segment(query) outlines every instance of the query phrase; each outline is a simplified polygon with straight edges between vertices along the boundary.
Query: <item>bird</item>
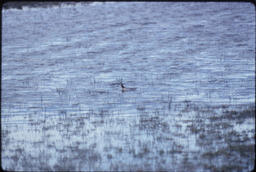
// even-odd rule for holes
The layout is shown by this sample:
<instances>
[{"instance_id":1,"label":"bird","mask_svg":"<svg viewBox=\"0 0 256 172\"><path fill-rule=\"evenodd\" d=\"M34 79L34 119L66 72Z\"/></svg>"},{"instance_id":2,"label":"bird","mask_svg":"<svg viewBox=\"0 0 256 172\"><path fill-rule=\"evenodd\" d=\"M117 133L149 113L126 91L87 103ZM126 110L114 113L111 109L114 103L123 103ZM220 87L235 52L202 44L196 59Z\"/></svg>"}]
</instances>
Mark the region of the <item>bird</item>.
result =
<instances>
[{"instance_id":1,"label":"bird","mask_svg":"<svg viewBox=\"0 0 256 172\"><path fill-rule=\"evenodd\" d=\"M127 88L122 84L124 83L120 82L120 85L122 89L122 92L127 91L135 91L137 89L135 88Z\"/></svg>"}]
</instances>

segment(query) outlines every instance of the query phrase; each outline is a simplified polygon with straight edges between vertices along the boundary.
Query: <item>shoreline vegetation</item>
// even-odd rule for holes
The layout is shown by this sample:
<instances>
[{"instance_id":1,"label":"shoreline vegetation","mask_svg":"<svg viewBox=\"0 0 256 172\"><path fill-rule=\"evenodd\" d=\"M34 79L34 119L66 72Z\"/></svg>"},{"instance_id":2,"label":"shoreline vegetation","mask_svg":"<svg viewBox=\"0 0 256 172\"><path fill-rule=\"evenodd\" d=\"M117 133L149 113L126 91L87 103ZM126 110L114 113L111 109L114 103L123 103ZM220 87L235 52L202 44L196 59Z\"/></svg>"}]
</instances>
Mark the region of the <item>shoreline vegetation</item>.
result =
<instances>
[{"instance_id":1,"label":"shoreline vegetation","mask_svg":"<svg viewBox=\"0 0 256 172\"><path fill-rule=\"evenodd\" d=\"M24 129L31 135L36 134L40 136L33 139L28 139L24 138L18 139L13 136L20 135L20 124L4 126L2 131L3 137L3 160L7 163L2 167L6 170L42 170L50 171L54 170L61 171L81 171L99 170L126 171L171 170L168 165L172 163L172 168L181 171L197 171L203 171L207 170L214 171L251 171L254 165L255 145L254 138L255 128L252 127L252 123L255 123L255 105L244 106L238 109L227 105L217 106L202 107L187 101L180 104L180 108L176 108L169 112L163 111L149 111L144 107L138 109L138 114L127 117L121 115L117 116L111 111L91 111L87 113L69 114L68 112L64 118L60 115L55 117L48 117L44 120L40 120L37 115L31 115L27 118L28 122ZM31 150L23 145L32 145ZM60 137L56 140L56 133ZM51 164L50 161L55 161L55 164ZM123 161L125 156L128 161ZM140 139L142 135L145 139ZM156 166L152 165L156 162Z\"/></svg>"},{"instance_id":2,"label":"shoreline vegetation","mask_svg":"<svg viewBox=\"0 0 256 172\"><path fill-rule=\"evenodd\" d=\"M77 3L77 2L65 2L53 1L49 2L45 1L47 2L41 1L42 2L38 1L39 2L35 1L20 1L22 2L17 1L13 1L11 2L7 2L3 3L3 9L23 9L23 7L28 7L32 8L35 7L33 8L40 7L45 8L55 6L59 6L63 4L69 5ZM80 3L88 4L90 2L86 2L80 1L82 2L78 2Z\"/></svg>"}]
</instances>

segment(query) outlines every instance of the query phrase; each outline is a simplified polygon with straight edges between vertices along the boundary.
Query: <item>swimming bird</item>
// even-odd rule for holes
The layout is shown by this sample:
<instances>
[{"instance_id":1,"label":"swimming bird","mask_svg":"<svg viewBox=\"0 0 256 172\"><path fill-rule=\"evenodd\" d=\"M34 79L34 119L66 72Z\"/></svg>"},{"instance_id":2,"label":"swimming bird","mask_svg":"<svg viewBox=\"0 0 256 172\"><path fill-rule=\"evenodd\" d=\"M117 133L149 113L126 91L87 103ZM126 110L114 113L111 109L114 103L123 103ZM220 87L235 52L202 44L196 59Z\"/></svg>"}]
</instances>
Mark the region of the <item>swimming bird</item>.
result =
<instances>
[{"instance_id":1,"label":"swimming bird","mask_svg":"<svg viewBox=\"0 0 256 172\"><path fill-rule=\"evenodd\" d=\"M135 88L127 88L122 84L124 83L120 82L120 85L122 89L122 92L127 91L133 91L137 89Z\"/></svg>"}]
</instances>

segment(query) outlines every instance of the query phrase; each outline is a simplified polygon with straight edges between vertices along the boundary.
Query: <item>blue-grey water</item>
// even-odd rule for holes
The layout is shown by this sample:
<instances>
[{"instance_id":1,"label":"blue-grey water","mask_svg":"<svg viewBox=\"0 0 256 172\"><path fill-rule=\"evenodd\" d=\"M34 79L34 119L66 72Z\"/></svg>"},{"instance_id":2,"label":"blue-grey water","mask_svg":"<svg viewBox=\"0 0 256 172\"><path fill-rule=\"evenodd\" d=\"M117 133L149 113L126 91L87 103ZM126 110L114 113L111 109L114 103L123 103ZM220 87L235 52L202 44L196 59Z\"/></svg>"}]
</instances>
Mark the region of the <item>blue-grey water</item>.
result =
<instances>
[{"instance_id":1,"label":"blue-grey water","mask_svg":"<svg viewBox=\"0 0 256 172\"><path fill-rule=\"evenodd\" d=\"M176 164L176 162L165 157L166 163L153 158L138 160L125 151L126 146L140 147L140 142L156 141L145 133L140 135L139 146L125 141L132 140L138 135L130 133L132 128L126 128L137 122L141 113L148 114L176 114L183 109L187 101L201 107L216 106L226 106L239 109L255 103L255 10L253 5L249 3L239 3L229 2L225 3L209 2L200 3L192 2L119 2L96 3L55 6L46 8L33 8L25 7L21 10L14 9L2 10L2 104L1 108L2 130L17 133L10 136L11 142L28 154L34 152L33 158L42 154L38 150L30 148L36 141L36 136L42 134L41 128L36 135L34 131L40 126L42 121L49 120L48 126L58 127L57 117L64 117L63 121L75 116L84 117L90 114L93 119L93 114L110 115L115 120L122 118L122 122L128 120L127 124L104 122L105 127L100 129L86 126L93 134L87 137L87 144L92 140L99 144L95 149L91 146L83 146L89 151L96 150L103 153L106 149L106 144L115 145L123 145L122 150L123 156L114 157L115 153L106 155L106 160L96 153L96 160L102 160L97 165L88 160L89 167L71 163L76 170L133 170L140 169L144 170L171 169L182 171L179 165L169 167L167 163ZM50 137L42 136L42 140L49 138L46 143L37 147L46 151L53 158L52 162L45 163L46 169L62 169L55 166L58 158L61 153L55 150L48 152L46 146L48 142L59 148L74 144L72 140L80 140L80 146L86 144L81 139L84 133L77 134L75 138L69 139L63 137L54 127ZM30 168L11 156L10 145L2 150L2 161L4 169L13 169L12 162L21 163L14 169L18 170ZM122 92L119 84L120 80L128 87L135 87L136 91L128 91ZM153 150L160 148L164 150L169 146L167 141L162 145L151 143ZM246 131L255 131L253 122L243 126ZM30 123L30 118L43 120L31 128ZM196 143L180 141L184 145L195 145L190 149L197 150ZM117 127L115 132L121 132L119 142L112 127ZM124 164L123 169L119 167L115 168L109 164ZM147 161L152 162L150 167L145 165ZM200 170L208 169L199 165ZM156 165L162 163L161 169ZM170 116L165 119L174 120ZM27 155L26 159L34 159ZM139 166L128 166L136 164L138 162ZM112 128L110 134L106 131ZM36 166L34 170L42 169ZM189 147L186 152L191 152Z\"/></svg>"}]
</instances>

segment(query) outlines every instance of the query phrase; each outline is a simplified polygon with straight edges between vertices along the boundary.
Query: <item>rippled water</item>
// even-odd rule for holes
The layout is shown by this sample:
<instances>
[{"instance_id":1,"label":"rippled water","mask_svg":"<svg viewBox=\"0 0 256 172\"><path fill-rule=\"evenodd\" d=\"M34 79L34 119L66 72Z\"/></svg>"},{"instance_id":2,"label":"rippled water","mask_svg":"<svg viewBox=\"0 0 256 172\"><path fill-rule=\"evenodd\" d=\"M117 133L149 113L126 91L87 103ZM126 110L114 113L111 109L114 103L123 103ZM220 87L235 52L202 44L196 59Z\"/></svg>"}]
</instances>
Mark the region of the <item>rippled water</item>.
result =
<instances>
[{"instance_id":1,"label":"rippled water","mask_svg":"<svg viewBox=\"0 0 256 172\"><path fill-rule=\"evenodd\" d=\"M151 2L115 3L102 3L80 4L46 8L32 8L26 7L21 10L11 9L2 11L2 105L1 109L2 125L7 128L14 124L28 122L28 116L35 115L38 119L42 117L81 115L106 112L113 115L122 116L135 116L140 114L142 110L148 113L177 111L183 108L183 102L191 102L202 107L213 106L241 106L255 103L255 10L253 5L249 3L217 3L213 2L199 3L178 2L174 3L166 2ZM128 91L122 92L119 83L121 79L126 87L135 87L136 91Z\"/></svg>"}]
</instances>

